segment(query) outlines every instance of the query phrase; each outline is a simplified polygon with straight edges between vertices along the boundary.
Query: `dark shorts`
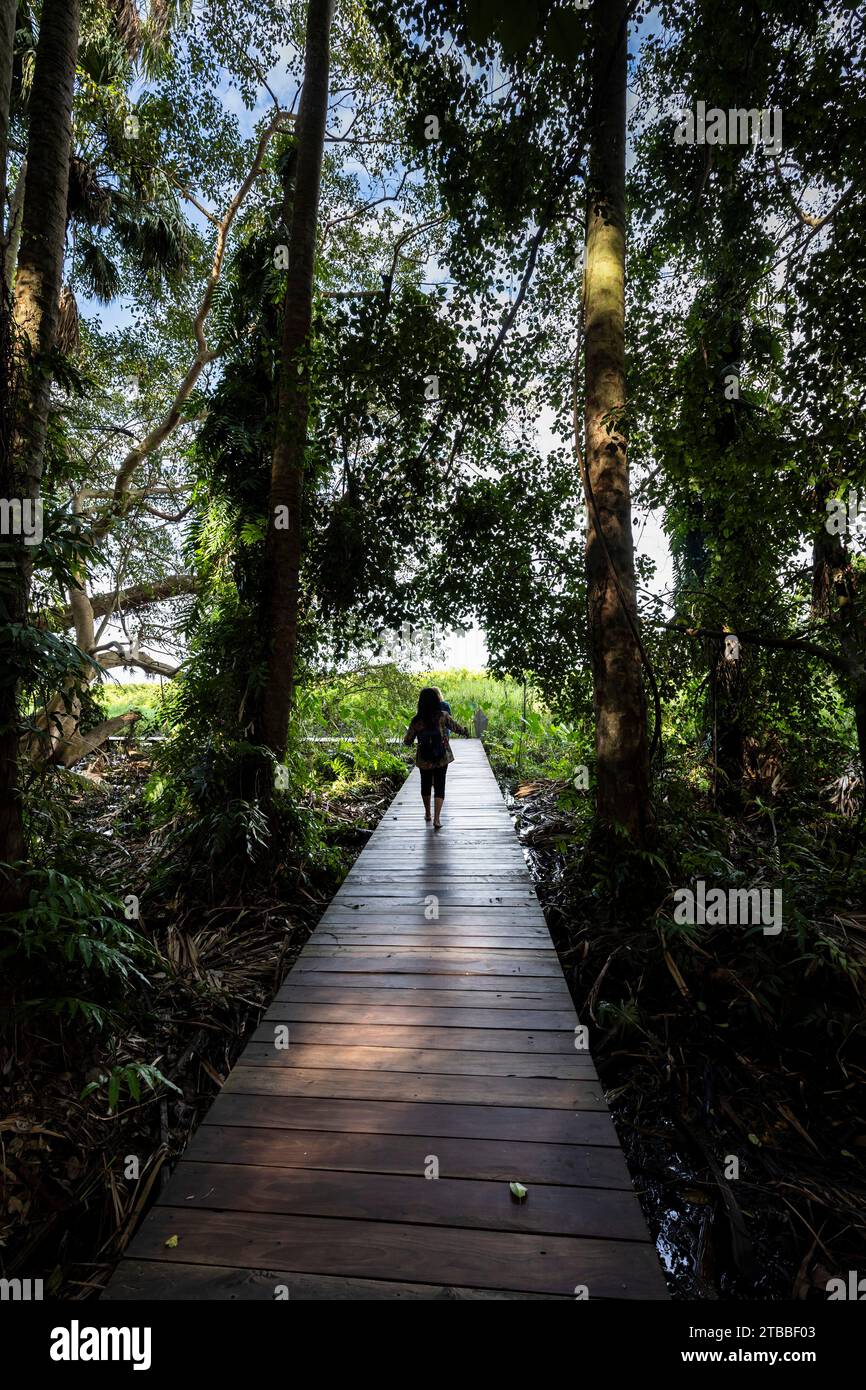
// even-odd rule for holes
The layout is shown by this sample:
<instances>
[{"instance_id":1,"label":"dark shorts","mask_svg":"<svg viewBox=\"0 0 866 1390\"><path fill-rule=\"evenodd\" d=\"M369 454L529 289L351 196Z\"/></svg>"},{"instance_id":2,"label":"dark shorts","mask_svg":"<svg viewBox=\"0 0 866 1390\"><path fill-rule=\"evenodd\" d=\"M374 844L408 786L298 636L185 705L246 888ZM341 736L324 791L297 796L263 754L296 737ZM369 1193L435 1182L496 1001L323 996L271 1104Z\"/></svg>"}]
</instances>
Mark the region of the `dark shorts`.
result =
<instances>
[{"instance_id":1,"label":"dark shorts","mask_svg":"<svg viewBox=\"0 0 866 1390\"><path fill-rule=\"evenodd\" d=\"M445 795L445 789L447 766L433 769L419 769L421 780L421 793L423 797L429 797L432 786L436 798L442 799Z\"/></svg>"}]
</instances>

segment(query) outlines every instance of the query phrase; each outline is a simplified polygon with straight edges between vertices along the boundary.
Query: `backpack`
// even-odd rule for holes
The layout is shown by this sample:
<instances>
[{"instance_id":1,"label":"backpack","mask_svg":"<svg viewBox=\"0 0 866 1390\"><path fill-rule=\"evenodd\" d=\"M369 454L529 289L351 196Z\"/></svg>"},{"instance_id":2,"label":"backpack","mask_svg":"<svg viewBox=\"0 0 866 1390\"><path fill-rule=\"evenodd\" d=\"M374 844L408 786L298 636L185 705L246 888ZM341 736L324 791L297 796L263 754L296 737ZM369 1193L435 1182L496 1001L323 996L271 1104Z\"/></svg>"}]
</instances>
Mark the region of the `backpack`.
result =
<instances>
[{"instance_id":1,"label":"backpack","mask_svg":"<svg viewBox=\"0 0 866 1390\"><path fill-rule=\"evenodd\" d=\"M446 757L446 747L441 728L441 724L438 719L434 726L425 726L420 729L417 736L418 751L417 755L419 762L435 763Z\"/></svg>"}]
</instances>

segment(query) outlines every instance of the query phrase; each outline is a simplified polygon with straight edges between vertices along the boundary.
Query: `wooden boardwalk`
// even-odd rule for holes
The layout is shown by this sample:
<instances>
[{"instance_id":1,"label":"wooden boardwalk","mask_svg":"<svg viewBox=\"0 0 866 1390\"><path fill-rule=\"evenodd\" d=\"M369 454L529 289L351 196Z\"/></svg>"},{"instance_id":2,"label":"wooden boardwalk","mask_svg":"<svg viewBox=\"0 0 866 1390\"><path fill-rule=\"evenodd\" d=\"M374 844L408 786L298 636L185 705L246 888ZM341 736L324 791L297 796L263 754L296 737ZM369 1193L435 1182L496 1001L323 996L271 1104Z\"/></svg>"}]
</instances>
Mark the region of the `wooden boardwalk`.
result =
<instances>
[{"instance_id":1,"label":"wooden boardwalk","mask_svg":"<svg viewBox=\"0 0 866 1390\"><path fill-rule=\"evenodd\" d=\"M456 741L441 833L423 822L416 770L404 784L292 969L103 1295L115 1299L524 1299L589 1298L665 1299L666 1288L591 1061L575 1047L576 1015L511 822L480 741ZM508 1190L514 1179L529 1190L521 1203Z\"/></svg>"}]
</instances>

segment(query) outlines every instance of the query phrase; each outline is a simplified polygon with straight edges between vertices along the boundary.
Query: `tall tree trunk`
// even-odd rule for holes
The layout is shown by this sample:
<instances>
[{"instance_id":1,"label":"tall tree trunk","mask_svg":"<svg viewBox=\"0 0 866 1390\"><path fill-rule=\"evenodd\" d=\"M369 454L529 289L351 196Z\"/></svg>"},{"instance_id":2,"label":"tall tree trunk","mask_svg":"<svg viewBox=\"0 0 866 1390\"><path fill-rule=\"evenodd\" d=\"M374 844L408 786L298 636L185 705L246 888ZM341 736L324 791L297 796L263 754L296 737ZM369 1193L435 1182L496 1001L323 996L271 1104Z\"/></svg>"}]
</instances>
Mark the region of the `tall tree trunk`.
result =
<instances>
[{"instance_id":1,"label":"tall tree trunk","mask_svg":"<svg viewBox=\"0 0 866 1390\"><path fill-rule=\"evenodd\" d=\"M17 0L0 0L0 239L5 242L7 221L6 206L8 175L8 147L15 30L17 7Z\"/></svg>"},{"instance_id":2,"label":"tall tree trunk","mask_svg":"<svg viewBox=\"0 0 866 1390\"><path fill-rule=\"evenodd\" d=\"M627 44L626 3L610 0L593 9L595 32L584 326L585 352L585 463L590 495L586 556L590 650L594 687L597 765L597 817L602 826L617 822L640 844L645 837L649 812L649 765L646 713L637 630L637 611L627 447L620 419L625 407L625 179Z\"/></svg>"},{"instance_id":3,"label":"tall tree trunk","mask_svg":"<svg viewBox=\"0 0 866 1390\"><path fill-rule=\"evenodd\" d=\"M73 88L79 36L79 0L43 0L31 99L23 224L14 295L14 320L25 354L23 388L19 390L15 466L26 497L36 498L39 494L50 394L50 374L46 360L54 345L65 248L69 167L71 149Z\"/></svg>"},{"instance_id":4,"label":"tall tree trunk","mask_svg":"<svg viewBox=\"0 0 866 1390\"><path fill-rule=\"evenodd\" d=\"M49 355L53 346L62 278L72 129L72 103L79 34L79 0L43 0L31 98L23 224L13 303L15 336L14 432L0 466L0 498L34 502L39 496L49 405L50 383ZM25 848L18 768L18 656L7 628L0 691L0 861L22 860ZM23 628L27 623L32 556L31 548L17 541L3 546L5 564L0 577L0 623ZM0 894L5 902L16 902L17 888L4 879Z\"/></svg>"},{"instance_id":5,"label":"tall tree trunk","mask_svg":"<svg viewBox=\"0 0 866 1390\"><path fill-rule=\"evenodd\" d=\"M0 169L0 231L2 235L3 264L0 268L0 497L11 497L14 394L14 376L12 352L12 323L10 286L5 272L7 227L6 204L9 117L16 0L0 0ZM24 842L17 788L17 717L16 680L13 668L0 672L0 862L16 861L23 857ZM9 576L5 566L0 571L0 625L13 620L15 614L9 601L17 591L17 584L9 585ZM17 905L17 885L0 870L0 908L8 909ZM0 553L6 549L0 538Z\"/></svg>"},{"instance_id":6,"label":"tall tree trunk","mask_svg":"<svg viewBox=\"0 0 866 1390\"><path fill-rule=\"evenodd\" d=\"M824 619L836 636L849 672L845 685L851 690L862 775L866 786L866 642L866 618L862 593L858 585L857 571L847 542L841 535L829 532L822 524L813 536L812 555L812 613L814 617ZM820 479L815 490L819 513L823 513L832 486L827 479Z\"/></svg>"},{"instance_id":7,"label":"tall tree trunk","mask_svg":"<svg viewBox=\"0 0 866 1390\"><path fill-rule=\"evenodd\" d=\"M275 440L272 461L265 567L269 612L267 673L257 722L260 739L280 759L285 752L293 690L298 621L303 482L309 406L309 356L315 252L329 81L329 40L335 0L308 0L304 79L298 122L295 181L284 314Z\"/></svg>"},{"instance_id":8,"label":"tall tree trunk","mask_svg":"<svg viewBox=\"0 0 866 1390\"><path fill-rule=\"evenodd\" d=\"M866 683L861 679L854 689L854 707L855 725L861 769L861 776L863 780L863 790L861 794L861 805L866 804Z\"/></svg>"},{"instance_id":9,"label":"tall tree trunk","mask_svg":"<svg viewBox=\"0 0 866 1390\"><path fill-rule=\"evenodd\" d=\"M748 276L744 284L737 274L737 248L750 231L752 208L736 175L731 175L720 197L719 214L724 246L722 269L716 278L715 299L711 332L712 344L708 349L713 376L711 390L716 399L709 404L714 421L715 457L720 459L735 446L741 432L740 415L743 408L739 396L726 394L729 375L741 378L743 362L743 323L748 311ZM746 732L745 717L749 704L748 656L742 652L737 662L726 660L724 641L713 644L710 680L715 694L714 767L717 800L722 809L735 815L742 807ZM748 575L734 574L733 608L726 618L734 624L748 608ZM731 518L725 505L712 520L712 533L732 532L748 544L736 514Z\"/></svg>"}]
</instances>

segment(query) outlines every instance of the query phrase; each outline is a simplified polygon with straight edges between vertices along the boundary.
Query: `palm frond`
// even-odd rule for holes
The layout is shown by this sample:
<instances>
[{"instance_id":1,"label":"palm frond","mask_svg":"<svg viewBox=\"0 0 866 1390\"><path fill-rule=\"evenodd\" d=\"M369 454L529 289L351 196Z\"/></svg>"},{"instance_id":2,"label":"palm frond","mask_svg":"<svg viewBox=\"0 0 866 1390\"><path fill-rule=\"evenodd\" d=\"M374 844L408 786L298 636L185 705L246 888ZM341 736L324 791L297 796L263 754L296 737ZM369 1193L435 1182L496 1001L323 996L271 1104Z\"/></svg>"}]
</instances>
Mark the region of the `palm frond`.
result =
<instances>
[{"instance_id":1,"label":"palm frond","mask_svg":"<svg viewBox=\"0 0 866 1390\"><path fill-rule=\"evenodd\" d=\"M117 297L121 288L121 278L119 268L106 254L97 242L87 237L79 236L77 243L77 274L83 286L94 298L103 303L107 303Z\"/></svg>"},{"instance_id":2,"label":"palm frond","mask_svg":"<svg viewBox=\"0 0 866 1390\"><path fill-rule=\"evenodd\" d=\"M174 17L176 6L173 0L151 0L147 22L155 43L159 44L163 43L172 24Z\"/></svg>"},{"instance_id":3,"label":"palm frond","mask_svg":"<svg viewBox=\"0 0 866 1390\"><path fill-rule=\"evenodd\" d=\"M190 260L191 250L189 231L177 206L142 208L136 216L124 215L115 222L114 227L119 241L136 260L143 271L160 279L170 279L185 269Z\"/></svg>"},{"instance_id":4,"label":"palm frond","mask_svg":"<svg viewBox=\"0 0 866 1390\"><path fill-rule=\"evenodd\" d=\"M79 156L73 156L70 161L68 194L67 199L67 216L91 226L107 226L111 214L113 199L113 190L100 182L98 171L89 161Z\"/></svg>"},{"instance_id":5,"label":"palm frond","mask_svg":"<svg viewBox=\"0 0 866 1390\"><path fill-rule=\"evenodd\" d=\"M173 32L179 30L192 13L194 0L150 0L147 19L142 29L142 43L140 57L142 69L148 77L155 78L166 73L170 59L170 42Z\"/></svg>"},{"instance_id":6,"label":"palm frond","mask_svg":"<svg viewBox=\"0 0 866 1390\"><path fill-rule=\"evenodd\" d=\"M130 59L134 60L139 52L142 40L142 27L136 0L109 0L108 8L112 16L114 27L117 35L127 52Z\"/></svg>"}]
</instances>

